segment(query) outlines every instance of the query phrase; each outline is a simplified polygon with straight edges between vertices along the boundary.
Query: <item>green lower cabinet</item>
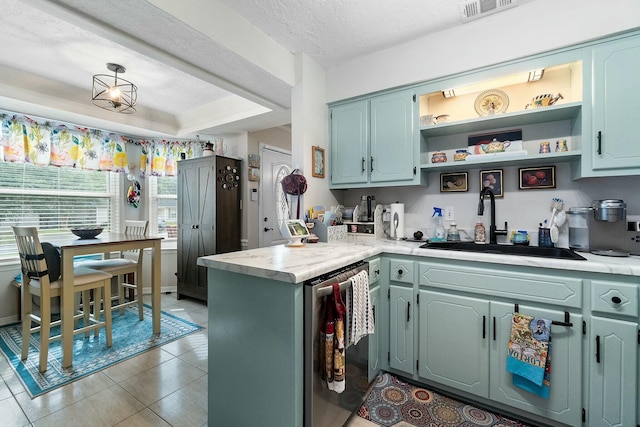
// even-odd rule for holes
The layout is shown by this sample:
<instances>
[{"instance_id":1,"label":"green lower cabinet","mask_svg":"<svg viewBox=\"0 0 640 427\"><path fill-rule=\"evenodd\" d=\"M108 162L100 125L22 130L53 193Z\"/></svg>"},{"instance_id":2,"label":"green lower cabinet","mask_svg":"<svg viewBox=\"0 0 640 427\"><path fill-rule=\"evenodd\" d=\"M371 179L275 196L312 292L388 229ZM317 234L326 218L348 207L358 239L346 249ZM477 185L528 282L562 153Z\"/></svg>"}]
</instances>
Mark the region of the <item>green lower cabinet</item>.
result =
<instances>
[{"instance_id":1,"label":"green lower cabinet","mask_svg":"<svg viewBox=\"0 0 640 427\"><path fill-rule=\"evenodd\" d=\"M491 338L490 364L489 369L491 376L489 397L493 400L535 414L573 426L582 426L582 324L583 316L572 312L569 319L572 326L551 325L552 346L550 351L551 363L550 392L548 400L514 386L512 382L512 374L507 372L505 368L508 354L507 350L509 342L514 305L491 301L491 316L492 329L495 318L495 333ZM552 320L560 323L564 322L564 312L556 309L548 309L520 304L518 313Z\"/></svg>"},{"instance_id":2,"label":"green lower cabinet","mask_svg":"<svg viewBox=\"0 0 640 427\"><path fill-rule=\"evenodd\" d=\"M572 327L552 325L553 346L551 352L552 360L550 398L545 399L512 385L512 375L506 371L506 360L514 305L485 299L424 290L419 290L419 377L498 402L508 405L519 411L525 411L574 426L582 425L582 400L581 337L582 315L571 314ZM520 305L520 313L564 322L564 312Z\"/></svg>"},{"instance_id":3,"label":"green lower cabinet","mask_svg":"<svg viewBox=\"0 0 640 427\"><path fill-rule=\"evenodd\" d=\"M380 287L376 286L370 290L370 300L373 312L375 329L374 333L369 335L369 349L368 372L368 379L370 383L378 374L381 368L380 351L380 339L381 325L378 325L379 303Z\"/></svg>"},{"instance_id":4,"label":"green lower cabinet","mask_svg":"<svg viewBox=\"0 0 640 427\"><path fill-rule=\"evenodd\" d=\"M413 288L404 286L390 285L389 293L390 297L389 303L390 323L389 335L390 339L389 344L389 368L413 375L415 363L414 348L414 320L413 313L415 309Z\"/></svg>"},{"instance_id":5,"label":"green lower cabinet","mask_svg":"<svg viewBox=\"0 0 640 427\"><path fill-rule=\"evenodd\" d=\"M476 298L457 296L439 292L420 290L419 295L419 377L436 382L483 397L488 397L489 383L489 340L488 331L489 301Z\"/></svg>"},{"instance_id":6,"label":"green lower cabinet","mask_svg":"<svg viewBox=\"0 0 640 427\"><path fill-rule=\"evenodd\" d=\"M590 370L588 420L588 426L636 426L637 370L638 323L598 317L592 317L589 336L590 342Z\"/></svg>"}]
</instances>

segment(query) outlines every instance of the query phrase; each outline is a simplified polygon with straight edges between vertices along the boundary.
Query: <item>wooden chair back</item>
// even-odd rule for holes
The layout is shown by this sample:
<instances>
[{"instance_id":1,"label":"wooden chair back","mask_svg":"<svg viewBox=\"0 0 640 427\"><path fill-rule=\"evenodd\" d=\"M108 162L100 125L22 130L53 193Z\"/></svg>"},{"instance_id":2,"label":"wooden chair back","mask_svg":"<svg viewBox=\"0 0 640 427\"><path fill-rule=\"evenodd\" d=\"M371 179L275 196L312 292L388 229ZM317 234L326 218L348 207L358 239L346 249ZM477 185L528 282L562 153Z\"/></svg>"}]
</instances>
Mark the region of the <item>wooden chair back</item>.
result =
<instances>
[{"instance_id":1,"label":"wooden chair back","mask_svg":"<svg viewBox=\"0 0 640 427\"><path fill-rule=\"evenodd\" d=\"M15 237L20 258L21 266L23 277L32 279L41 280L45 278L47 282L49 281L47 265L45 258L43 249L38 237L38 232L36 227L28 227L12 226Z\"/></svg>"}]
</instances>

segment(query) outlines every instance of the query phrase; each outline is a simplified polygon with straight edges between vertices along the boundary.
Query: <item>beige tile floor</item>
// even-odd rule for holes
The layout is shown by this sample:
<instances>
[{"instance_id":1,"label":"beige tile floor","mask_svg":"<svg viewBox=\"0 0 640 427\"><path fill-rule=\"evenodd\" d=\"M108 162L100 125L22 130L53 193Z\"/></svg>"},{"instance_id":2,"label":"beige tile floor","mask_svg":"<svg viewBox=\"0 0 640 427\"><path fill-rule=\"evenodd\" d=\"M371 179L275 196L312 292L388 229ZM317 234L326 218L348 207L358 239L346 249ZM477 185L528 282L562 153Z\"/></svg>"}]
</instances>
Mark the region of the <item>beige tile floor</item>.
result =
<instances>
[{"instance_id":1,"label":"beige tile floor","mask_svg":"<svg viewBox=\"0 0 640 427\"><path fill-rule=\"evenodd\" d=\"M62 387L32 400L4 357L0 354L0 426L34 426L38 427L55 426L142 426L207 426L207 333L206 329L140 355L95 374ZM204 303L188 299L177 300L175 294L163 294L162 299L162 310L206 327L207 319L207 307Z\"/></svg>"}]
</instances>

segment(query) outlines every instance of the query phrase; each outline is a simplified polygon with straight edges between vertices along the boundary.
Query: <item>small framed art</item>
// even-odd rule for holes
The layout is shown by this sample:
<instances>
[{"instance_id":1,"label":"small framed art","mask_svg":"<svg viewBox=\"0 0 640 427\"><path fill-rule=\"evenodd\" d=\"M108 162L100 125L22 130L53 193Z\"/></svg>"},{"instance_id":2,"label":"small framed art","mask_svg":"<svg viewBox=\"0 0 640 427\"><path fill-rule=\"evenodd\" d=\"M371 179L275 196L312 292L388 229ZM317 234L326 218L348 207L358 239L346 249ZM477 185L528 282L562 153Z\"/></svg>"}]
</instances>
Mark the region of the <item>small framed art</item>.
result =
<instances>
[{"instance_id":1,"label":"small framed art","mask_svg":"<svg viewBox=\"0 0 640 427\"><path fill-rule=\"evenodd\" d=\"M495 170L480 171L480 192L484 187L489 187L493 193L495 198L503 197L503 169L499 169Z\"/></svg>"},{"instance_id":2,"label":"small framed art","mask_svg":"<svg viewBox=\"0 0 640 427\"><path fill-rule=\"evenodd\" d=\"M461 172L457 173L440 173L440 192L464 192L468 191L468 172Z\"/></svg>"},{"instance_id":3,"label":"small framed art","mask_svg":"<svg viewBox=\"0 0 640 427\"><path fill-rule=\"evenodd\" d=\"M325 178L325 150L317 146L313 146L312 149L313 168L312 173L312 177Z\"/></svg>"},{"instance_id":4,"label":"small framed art","mask_svg":"<svg viewBox=\"0 0 640 427\"><path fill-rule=\"evenodd\" d=\"M554 188L556 187L555 166L545 166L547 167L519 168L519 187L521 190L530 189L537 189Z\"/></svg>"}]
</instances>

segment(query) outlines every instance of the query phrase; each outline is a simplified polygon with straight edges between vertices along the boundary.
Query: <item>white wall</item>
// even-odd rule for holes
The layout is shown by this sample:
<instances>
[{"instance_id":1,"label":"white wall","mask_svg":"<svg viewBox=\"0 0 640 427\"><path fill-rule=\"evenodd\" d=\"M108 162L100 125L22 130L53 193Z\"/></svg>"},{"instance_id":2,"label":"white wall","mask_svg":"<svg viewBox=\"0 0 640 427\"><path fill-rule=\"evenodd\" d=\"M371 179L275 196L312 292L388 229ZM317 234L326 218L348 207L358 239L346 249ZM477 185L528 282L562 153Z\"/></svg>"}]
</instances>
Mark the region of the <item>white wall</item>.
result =
<instances>
[{"instance_id":1,"label":"white wall","mask_svg":"<svg viewBox=\"0 0 640 427\"><path fill-rule=\"evenodd\" d=\"M564 199L564 208L590 206L593 200L608 199L623 199L627 205L628 215L640 215L640 199L637 194L637 190L640 186L640 176L583 179L575 181L570 181L570 165L565 163L556 165L556 189L519 190L518 167L495 168L503 170L504 197L496 199L496 220L498 228L502 228L507 220L509 230L528 230L533 238L537 238L538 224L551 215L551 199L555 197ZM431 219L434 207L453 207L458 228L471 232L476 221L480 187L479 169L461 167L461 171L467 171L469 179L469 192L440 193L440 173L435 172L429 173L429 185L425 187L407 187L367 190L349 190L345 192L345 205L354 206L358 203L361 195L370 194L374 195L378 204L389 204L398 201L405 204L405 236L411 237L415 231L421 230L429 238L435 229L435 221ZM561 230L559 246L568 247L566 224ZM488 229L489 217L489 202L486 201L483 222Z\"/></svg>"},{"instance_id":2,"label":"white wall","mask_svg":"<svg viewBox=\"0 0 640 427\"><path fill-rule=\"evenodd\" d=\"M327 71L327 102L334 101L390 88L424 81L576 44L588 40L640 26L640 2L636 0L599 1L595 0L535 0L500 13L489 16L357 59L347 62Z\"/></svg>"}]
</instances>

